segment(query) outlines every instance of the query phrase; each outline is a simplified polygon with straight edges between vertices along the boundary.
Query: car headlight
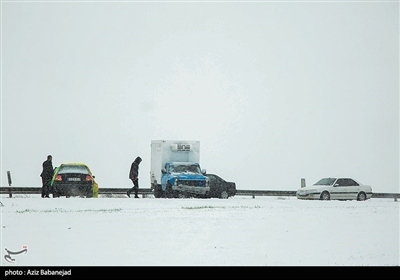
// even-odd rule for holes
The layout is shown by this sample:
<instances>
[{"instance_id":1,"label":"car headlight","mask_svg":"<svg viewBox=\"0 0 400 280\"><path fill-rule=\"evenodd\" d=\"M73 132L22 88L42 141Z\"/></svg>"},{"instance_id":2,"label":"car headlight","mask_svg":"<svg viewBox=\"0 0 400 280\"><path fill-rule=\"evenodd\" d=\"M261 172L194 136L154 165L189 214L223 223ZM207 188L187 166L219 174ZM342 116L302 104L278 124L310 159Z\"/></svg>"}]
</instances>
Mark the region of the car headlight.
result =
<instances>
[{"instance_id":1,"label":"car headlight","mask_svg":"<svg viewBox=\"0 0 400 280\"><path fill-rule=\"evenodd\" d=\"M315 193L318 191L315 189L309 189L311 190L307 190L303 193L308 194Z\"/></svg>"},{"instance_id":2,"label":"car headlight","mask_svg":"<svg viewBox=\"0 0 400 280\"><path fill-rule=\"evenodd\" d=\"M299 189L297 192L297 194L303 195L306 194L316 193L318 191L315 189L305 190Z\"/></svg>"}]
</instances>

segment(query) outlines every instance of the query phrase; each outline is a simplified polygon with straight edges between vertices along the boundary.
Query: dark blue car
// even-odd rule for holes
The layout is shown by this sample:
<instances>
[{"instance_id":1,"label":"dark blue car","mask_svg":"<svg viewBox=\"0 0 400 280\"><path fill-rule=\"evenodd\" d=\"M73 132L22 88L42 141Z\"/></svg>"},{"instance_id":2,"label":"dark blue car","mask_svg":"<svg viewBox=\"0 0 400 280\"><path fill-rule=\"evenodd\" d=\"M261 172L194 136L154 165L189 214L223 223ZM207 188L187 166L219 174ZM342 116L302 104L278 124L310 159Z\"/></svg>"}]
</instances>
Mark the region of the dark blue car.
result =
<instances>
[{"instance_id":1,"label":"dark blue car","mask_svg":"<svg viewBox=\"0 0 400 280\"><path fill-rule=\"evenodd\" d=\"M209 178L210 188L209 197L219 198L226 199L236 194L236 184L233 182L228 182L223 179L217 175L213 174L207 174L205 175Z\"/></svg>"}]
</instances>

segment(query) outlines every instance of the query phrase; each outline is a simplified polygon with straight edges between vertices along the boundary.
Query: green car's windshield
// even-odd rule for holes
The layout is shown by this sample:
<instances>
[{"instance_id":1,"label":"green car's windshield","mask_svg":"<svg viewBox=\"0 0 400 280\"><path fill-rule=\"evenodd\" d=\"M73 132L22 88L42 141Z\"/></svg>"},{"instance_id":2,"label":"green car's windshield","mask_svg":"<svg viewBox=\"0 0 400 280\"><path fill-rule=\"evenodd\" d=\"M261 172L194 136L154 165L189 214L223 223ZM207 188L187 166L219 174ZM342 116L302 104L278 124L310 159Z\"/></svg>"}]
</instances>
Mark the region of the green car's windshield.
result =
<instances>
[{"instance_id":1,"label":"green car's windshield","mask_svg":"<svg viewBox=\"0 0 400 280\"><path fill-rule=\"evenodd\" d=\"M336 178L324 178L320 180L316 183L313 185L331 185L335 182Z\"/></svg>"},{"instance_id":2,"label":"green car's windshield","mask_svg":"<svg viewBox=\"0 0 400 280\"><path fill-rule=\"evenodd\" d=\"M86 174L90 174L89 171L86 166L80 165L63 165L59 168L58 173L58 174L73 173Z\"/></svg>"}]
</instances>

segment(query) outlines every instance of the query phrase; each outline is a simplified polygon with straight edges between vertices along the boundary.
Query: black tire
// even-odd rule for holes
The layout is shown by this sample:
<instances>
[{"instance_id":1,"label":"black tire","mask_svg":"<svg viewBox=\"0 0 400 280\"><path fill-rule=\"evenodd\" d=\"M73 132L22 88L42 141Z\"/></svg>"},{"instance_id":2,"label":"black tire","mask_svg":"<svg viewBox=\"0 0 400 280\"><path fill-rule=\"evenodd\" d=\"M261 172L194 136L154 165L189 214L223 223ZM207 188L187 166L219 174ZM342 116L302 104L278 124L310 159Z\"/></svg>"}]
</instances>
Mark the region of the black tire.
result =
<instances>
[{"instance_id":1,"label":"black tire","mask_svg":"<svg viewBox=\"0 0 400 280\"><path fill-rule=\"evenodd\" d=\"M325 191L321 193L320 200L330 200L330 196L329 192Z\"/></svg>"},{"instance_id":2,"label":"black tire","mask_svg":"<svg viewBox=\"0 0 400 280\"><path fill-rule=\"evenodd\" d=\"M179 198L187 198L187 196L182 192L176 192L174 196L174 197Z\"/></svg>"},{"instance_id":3,"label":"black tire","mask_svg":"<svg viewBox=\"0 0 400 280\"><path fill-rule=\"evenodd\" d=\"M160 185L156 185L154 188L154 194L155 198L159 198L163 197L163 193L162 189Z\"/></svg>"},{"instance_id":4,"label":"black tire","mask_svg":"<svg viewBox=\"0 0 400 280\"><path fill-rule=\"evenodd\" d=\"M53 194L53 198L57 198L61 196L60 192L55 188L53 190L52 196Z\"/></svg>"},{"instance_id":5,"label":"black tire","mask_svg":"<svg viewBox=\"0 0 400 280\"><path fill-rule=\"evenodd\" d=\"M357 201L363 201L367 200L367 197L365 193L364 192L360 192L357 197Z\"/></svg>"},{"instance_id":6,"label":"black tire","mask_svg":"<svg viewBox=\"0 0 400 280\"><path fill-rule=\"evenodd\" d=\"M167 183L166 188L166 192L165 190L166 194L165 192L167 198L173 198L174 196L174 195L171 184L169 183Z\"/></svg>"},{"instance_id":7,"label":"black tire","mask_svg":"<svg viewBox=\"0 0 400 280\"><path fill-rule=\"evenodd\" d=\"M225 190L220 193L220 198L223 199L228 199L229 195L227 191Z\"/></svg>"},{"instance_id":8,"label":"black tire","mask_svg":"<svg viewBox=\"0 0 400 280\"><path fill-rule=\"evenodd\" d=\"M87 192L85 197L88 198L93 198L93 191L92 186Z\"/></svg>"}]
</instances>

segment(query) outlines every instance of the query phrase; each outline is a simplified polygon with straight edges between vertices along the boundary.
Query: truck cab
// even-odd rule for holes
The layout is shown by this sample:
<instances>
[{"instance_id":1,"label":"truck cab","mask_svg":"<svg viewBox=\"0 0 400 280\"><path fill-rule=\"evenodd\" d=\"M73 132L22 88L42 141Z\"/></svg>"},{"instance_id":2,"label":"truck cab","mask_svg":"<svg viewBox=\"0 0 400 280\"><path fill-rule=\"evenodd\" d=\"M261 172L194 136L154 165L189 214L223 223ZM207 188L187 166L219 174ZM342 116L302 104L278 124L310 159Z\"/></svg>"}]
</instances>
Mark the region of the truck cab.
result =
<instances>
[{"instance_id":1,"label":"truck cab","mask_svg":"<svg viewBox=\"0 0 400 280\"><path fill-rule=\"evenodd\" d=\"M162 174L161 179L161 188L164 193L166 197L170 198L185 197L208 197L210 189L208 176L205 176L206 170L201 170L199 163L195 162L167 162L164 167L161 171Z\"/></svg>"}]
</instances>

